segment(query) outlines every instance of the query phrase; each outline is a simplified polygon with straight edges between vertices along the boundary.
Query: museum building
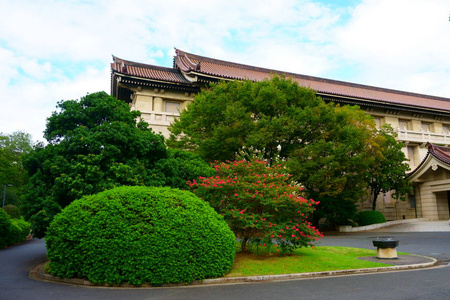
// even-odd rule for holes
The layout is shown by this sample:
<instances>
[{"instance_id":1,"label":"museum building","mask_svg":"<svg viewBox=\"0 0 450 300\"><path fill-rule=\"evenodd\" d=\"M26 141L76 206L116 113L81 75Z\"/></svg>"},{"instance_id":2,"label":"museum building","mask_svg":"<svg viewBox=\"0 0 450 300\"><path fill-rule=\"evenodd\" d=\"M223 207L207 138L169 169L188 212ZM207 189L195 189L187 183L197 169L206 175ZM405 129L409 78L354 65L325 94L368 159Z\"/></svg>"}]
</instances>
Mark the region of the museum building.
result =
<instances>
[{"instance_id":1,"label":"museum building","mask_svg":"<svg viewBox=\"0 0 450 300\"><path fill-rule=\"evenodd\" d=\"M377 202L377 210L385 214L387 220L418 218L427 218L431 220L450 220L450 147L450 99L446 98L381 88L256 67L210 58L189 53L176 49L172 68L151 65L124 60L113 56L111 67L111 94L117 98L130 103L131 109L140 111L143 118L155 132L159 132L168 137L168 126L193 99L198 92L212 83L222 80L261 80L269 78L274 74L289 76L300 85L314 90L324 101L344 105L357 105L374 118L377 128L389 123L398 133L397 139L405 144L403 151L409 160L410 170L408 175L414 186L414 192L409 196L407 201L396 201L387 192ZM360 209L371 209L371 199L361 200Z\"/></svg>"}]
</instances>

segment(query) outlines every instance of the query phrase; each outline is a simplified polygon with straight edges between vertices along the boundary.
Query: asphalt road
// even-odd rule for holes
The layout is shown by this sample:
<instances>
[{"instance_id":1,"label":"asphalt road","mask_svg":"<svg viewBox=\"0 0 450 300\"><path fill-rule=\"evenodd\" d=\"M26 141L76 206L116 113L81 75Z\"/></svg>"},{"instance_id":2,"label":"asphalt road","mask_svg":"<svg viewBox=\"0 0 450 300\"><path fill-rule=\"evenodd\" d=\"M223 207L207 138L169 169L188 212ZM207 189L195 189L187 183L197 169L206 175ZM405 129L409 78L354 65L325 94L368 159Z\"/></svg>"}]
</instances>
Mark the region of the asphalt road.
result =
<instances>
[{"instance_id":1,"label":"asphalt road","mask_svg":"<svg viewBox=\"0 0 450 300\"><path fill-rule=\"evenodd\" d=\"M81 287L48 282L36 281L28 279L28 270L45 259L45 245L43 240L31 240L16 246L0 250L0 300L81 299L230 299L399 299L450 299L450 267L446 264L450 263L450 232L405 232L397 233L363 232L357 233L324 236L319 245L347 246L373 249L371 241L374 237L391 236L400 240L398 251L407 252L434 257L440 261L440 266L433 268L407 271L308 279L240 284L191 286L184 287L137 289Z\"/></svg>"}]
</instances>

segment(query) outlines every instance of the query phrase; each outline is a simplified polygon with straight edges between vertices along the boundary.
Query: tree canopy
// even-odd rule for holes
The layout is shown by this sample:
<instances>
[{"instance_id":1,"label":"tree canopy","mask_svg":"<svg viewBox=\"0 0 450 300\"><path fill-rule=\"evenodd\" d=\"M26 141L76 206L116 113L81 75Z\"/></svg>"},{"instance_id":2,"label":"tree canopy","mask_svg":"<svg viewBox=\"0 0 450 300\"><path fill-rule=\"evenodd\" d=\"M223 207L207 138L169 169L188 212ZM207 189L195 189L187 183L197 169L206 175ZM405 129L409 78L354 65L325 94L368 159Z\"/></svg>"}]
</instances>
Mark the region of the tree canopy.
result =
<instances>
[{"instance_id":1,"label":"tree canopy","mask_svg":"<svg viewBox=\"0 0 450 300\"><path fill-rule=\"evenodd\" d=\"M25 165L31 176L28 191L24 199L26 216L32 219L33 233L38 237L43 236L48 225L56 213L76 199L122 185L169 185L194 178L200 174L207 175L202 170L208 171L209 166L201 160L192 161L193 171L189 170L182 172L165 174L165 168L154 169L157 164L164 165L163 160L174 160L165 146L163 137L148 128L148 124L140 119L140 111L130 111L128 104L102 92L98 92L82 97L79 101L75 100L60 101L57 106L58 110L47 119L47 125L44 136L48 141L48 145L38 144L25 161ZM174 178L170 176L188 176L185 178ZM183 160L183 156L177 160Z\"/></svg>"},{"instance_id":2,"label":"tree canopy","mask_svg":"<svg viewBox=\"0 0 450 300\"><path fill-rule=\"evenodd\" d=\"M293 178L304 186L308 195L319 202L315 217L326 216L331 223L340 223L353 216L356 211L354 203L366 193L370 175L367 171L373 169L378 164L373 153L380 147L377 142L378 133L372 118L357 107L336 105L332 103L326 103L310 89L301 87L293 80L277 76L259 82L243 81L221 82L198 94L195 99L173 124L169 127L171 134L168 144L173 147L193 150L208 161L223 161L236 159L239 152L257 152L269 161L279 158L285 161Z\"/></svg>"},{"instance_id":3,"label":"tree canopy","mask_svg":"<svg viewBox=\"0 0 450 300\"><path fill-rule=\"evenodd\" d=\"M209 161L220 160L218 161L234 160L238 151L245 147L265 152L266 159L278 155L277 149L281 147L281 156L286 157L296 146L308 143L308 137L315 135L316 129L307 121L314 115L312 110L319 106L326 106L315 94L313 90L303 88L288 79L277 77L260 82L244 81L221 82L198 94L190 105L170 127L171 135L167 142L169 146L193 150Z\"/></svg>"},{"instance_id":4,"label":"tree canopy","mask_svg":"<svg viewBox=\"0 0 450 300\"><path fill-rule=\"evenodd\" d=\"M6 189L6 204L12 204L19 205L19 197L25 184L26 184L28 178L27 173L23 166L23 155L29 153L32 148L31 134L19 131L18 131L8 134L0 133L0 184L3 190L3 185L12 185L13 187Z\"/></svg>"},{"instance_id":5,"label":"tree canopy","mask_svg":"<svg viewBox=\"0 0 450 300\"><path fill-rule=\"evenodd\" d=\"M368 177L370 178L369 184L372 197L372 210L376 209L378 194L393 191L392 197L396 199L405 200L405 196L412 191L412 184L405 175L409 169L409 165L407 164L405 154L401 151L404 144L399 142L395 139L396 135L392 127L386 124L379 132L379 134L376 138L377 145L379 145L378 150L375 154L377 162L369 171Z\"/></svg>"}]
</instances>

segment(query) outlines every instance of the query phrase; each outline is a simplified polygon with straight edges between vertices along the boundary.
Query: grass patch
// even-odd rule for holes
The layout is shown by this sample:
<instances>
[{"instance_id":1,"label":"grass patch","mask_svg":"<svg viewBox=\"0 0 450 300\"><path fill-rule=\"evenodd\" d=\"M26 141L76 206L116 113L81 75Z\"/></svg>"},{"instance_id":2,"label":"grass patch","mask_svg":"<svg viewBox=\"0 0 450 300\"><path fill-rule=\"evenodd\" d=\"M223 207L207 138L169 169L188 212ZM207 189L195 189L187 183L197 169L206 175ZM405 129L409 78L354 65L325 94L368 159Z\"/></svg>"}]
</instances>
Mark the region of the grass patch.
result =
<instances>
[{"instance_id":1,"label":"grass patch","mask_svg":"<svg viewBox=\"0 0 450 300\"><path fill-rule=\"evenodd\" d=\"M261 249L254 253L236 253L235 261L232 269L225 277L255 276L260 275L272 275L298 273L316 272L351 269L384 267L392 265L382 263L366 261L357 259L358 257L369 256L376 256L376 250L345 247L317 246L319 247L313 247L296 249L293 253L282 255L277 253L271 254Z\"/></svg>"}]
</instances>

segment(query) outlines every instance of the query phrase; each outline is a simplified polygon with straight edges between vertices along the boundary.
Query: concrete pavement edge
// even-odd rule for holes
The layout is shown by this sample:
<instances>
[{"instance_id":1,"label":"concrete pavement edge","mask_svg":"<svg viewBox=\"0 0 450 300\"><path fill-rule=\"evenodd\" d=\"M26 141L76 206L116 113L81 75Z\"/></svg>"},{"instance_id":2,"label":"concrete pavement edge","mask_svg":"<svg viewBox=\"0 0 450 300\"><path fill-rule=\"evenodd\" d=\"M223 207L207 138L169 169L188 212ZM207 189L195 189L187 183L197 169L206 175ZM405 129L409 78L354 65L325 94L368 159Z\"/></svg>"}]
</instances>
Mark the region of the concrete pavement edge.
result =
<instances>
[{"instance_id":1,"label":"concrete pavement edge","mask_svg":"<svg viewBox=\"0 0 450 300\"><path fill-rule=\"evenodd\" d=\"M167 284L161 286L163 287L171 287L190 286L220 284L243 283L258 282L279 281L297 279L307 279L325 277L364 274L386 272L403 271L424 268L434 267L438 262L435 258L417 255L413 255L418 257L427 259L430 261L424 263L383 267L328 271L304 273L300 273L273 275L250 276L244 277L225 277L212 279L208 279L195 281L189 284L179 283L181 284ZM79 285L93 287L99 287L103 288L107 287L122 288L153 288L153 286L144 284L140 286L136 286L124 283L118 286L104 285L98 285L84 279L76 278L62 278L46 273L44 268L48 261L44 261L29 271L29 279L73 285Z\"/></svg>"}]
</instances>

